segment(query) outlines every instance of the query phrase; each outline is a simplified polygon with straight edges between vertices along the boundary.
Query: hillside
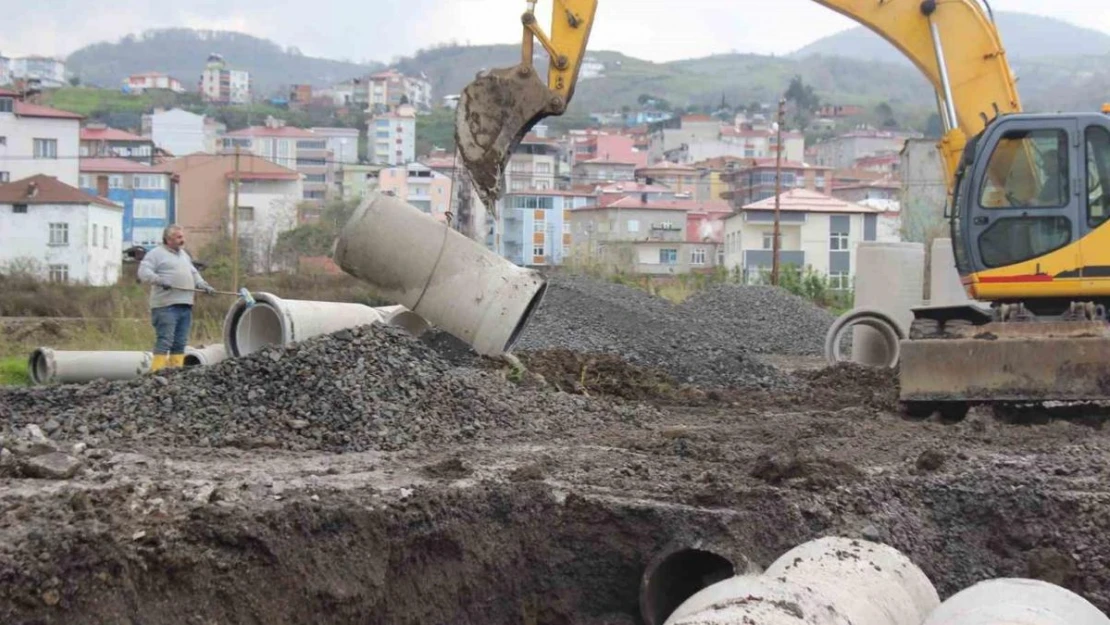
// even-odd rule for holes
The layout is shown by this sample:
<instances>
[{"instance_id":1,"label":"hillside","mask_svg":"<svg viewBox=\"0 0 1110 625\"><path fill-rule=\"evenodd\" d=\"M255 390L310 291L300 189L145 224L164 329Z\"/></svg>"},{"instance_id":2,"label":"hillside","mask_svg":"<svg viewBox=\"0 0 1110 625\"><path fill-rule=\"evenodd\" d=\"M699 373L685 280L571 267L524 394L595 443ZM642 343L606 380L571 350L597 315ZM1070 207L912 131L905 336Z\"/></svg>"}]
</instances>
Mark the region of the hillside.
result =
<instances>
[{"instance_id":1,"label":"hillside","mask_svg":"<svg viewBox=\"0 0 1110 625\"><path fill-rule=\"evenodd\" d=\"M86 46L72 53L66 60L68 69L80 76L82 83L116 89L123 79L136 72L161 71L177 78L190 90L194 90L210 53L220 53L233 68L249 70L256 92L265 95L284 90L290 84L307 83L322 87L379 69L381 64L364 65L304 56L295 48L284 48L271 41L236 32L181 29L160 29L125 37L114 43L105 42Z\"/></svg>"},{"instance_id":2,"label":"hillside","mask_svg":"<svg viewBox=\"0 0 1110 625\"><path fill-rule=\"evenodd\" d=\"M1094 56L1110 54L1110 35L1053 18L1014 12L995 12L996 26L1001 35L1008 57L1012 61L1038 59L1054 57ZM889 43L870 30L861 26L823 38L804 47L789 56L795 59L803 59L816 56L837 56L866 61L876 61L909 66L910 62Z\"/></svg>"}]
</instances>

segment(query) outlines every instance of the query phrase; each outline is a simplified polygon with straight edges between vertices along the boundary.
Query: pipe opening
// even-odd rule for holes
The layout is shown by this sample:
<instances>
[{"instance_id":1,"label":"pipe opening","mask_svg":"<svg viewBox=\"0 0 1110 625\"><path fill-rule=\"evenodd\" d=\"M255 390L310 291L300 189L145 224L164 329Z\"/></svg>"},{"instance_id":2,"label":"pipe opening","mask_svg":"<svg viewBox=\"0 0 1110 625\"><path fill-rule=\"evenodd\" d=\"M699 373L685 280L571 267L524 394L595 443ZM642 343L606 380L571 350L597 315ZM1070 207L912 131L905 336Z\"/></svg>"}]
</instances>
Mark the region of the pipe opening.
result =
<instances>
[{"instance_id":1,"label":"pipe opening","mask_svg":"<svg viewBox=\"0 0 1110 625\"><path fill-rule=\"evenodd\" d=\"M198 366L202 364L200 358L196 355L187 353L184 358L184 365L187 367L194 366Z\"/></svg>"},{"instance_id":2,"label":"pipe opening","mask_svg":"<svg viewBox=\"0 0 1110 625\"><path fill-rule=\"evenodd\" d=\"M531 318L540 305L548 287L546 280L541 286L528 304L509 337L503 351L509 352L519 339Z\"/></svg>"},{"instance_id":3,"label":"pipe opening","mask_svg":"<svg viewBox=\"0 0 1110 625\"><path fill-rule=\"evenodd\" d=\"M389 324L400 327L413 336L419 337L430 329L430 324L422 317L411 311L403 311L396 314L389 319Z\"/></svg>"},{"instance_id":4,"label":"pipe opening","mask_svg":"<svg viewBox=\"0 0 1110 625\"><path fill-rule=\"evenodd\" d=\"M283 325L280 312L269 304L260 301L255 306L248 308L235 320L232 334L233 344L233 353L244 356L259 350L268 345L282 345L285 341L285 329Z\"/></svg>"},{"instance_id":5,"label":"pipe opening","mask_svg":"<svg viewBox=\"0 0 1110 625\"><path fill-rule=\"evenodd\" d=\"M49 378L49 368L46 356L42 348L35 350L32 354L29 369L32 379L35 384L44 384Z\"/></svg>"},{"instance_id":6,"label":"pipe opening","mask_svg":"<svg viewBox=\"0 0 1110 625\"><path fill-rule=\"evenodd\" d=\"M646 573L641 595L641 613L645 625L663 625L669 616L689 598L703 589L724 580L735 576L735 567L731 561L713 552L697 549L682 549L668 555Z\"/></svg>"}]
</instances>

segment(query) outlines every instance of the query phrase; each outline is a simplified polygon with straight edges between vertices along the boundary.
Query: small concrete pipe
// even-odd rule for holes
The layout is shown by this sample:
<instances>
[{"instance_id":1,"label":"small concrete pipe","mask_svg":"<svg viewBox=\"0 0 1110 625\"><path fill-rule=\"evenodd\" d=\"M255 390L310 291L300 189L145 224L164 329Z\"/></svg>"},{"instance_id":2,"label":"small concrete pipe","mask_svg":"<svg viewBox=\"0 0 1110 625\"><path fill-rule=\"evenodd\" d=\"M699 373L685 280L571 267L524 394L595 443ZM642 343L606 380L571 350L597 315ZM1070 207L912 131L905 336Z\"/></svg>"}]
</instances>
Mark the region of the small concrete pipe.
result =
<instances>
[{"instance_id":1,"label":"small concrete pipe","mask_svg":"<svg viewBox=\"0 0 1110 625\"><path fill-rule=\"evenodd\" d=\"M855 306L883 312L897 323L904 337L908 335L913 319L912 308L922 305L924 292L924 268L925 252L923 244L910 242L860 242L856 252ZM852 360L861 364L877 366L887 366L886 354L882 348L883 340L872 327L857 327L853 329Z\"/></svg>"},{"instance_id":2,"label":"small concrete pipe","mask_svg":"<svg viewBox=\"0 0 1110 625\"><path fill-rule=\"evenodd\" d=\"M755 622L765 625L918 625L939 603L938 593L923 572L904 555L888 546L867 541L836 537L828 537L808 542L793 549L776 560L762 575L734 577L705 588L686 601L670 617L664 625L729 625Z\"/></svg>"},{"instance_id":3,"label":"small concrete pipe","mask_svg":"<svg viewBox=\"0 0 1110 625\"><path fill-rule=\"evenodd\" d=\"M184 365L189 367L196 366L207 366L215 364L226 359L226 347L222 344L214 344L200 347L187 346L185 352Z\"/></svg>"},{"instance_id":4,"label":"small concrete pipe","mask_svg":"<svg viewBox=\"0 0 1110 625\"><path fill-rule=\"evenodd\" d=\"M151 352L135 351L60 351L45 347L40 347L33 351L28 360L28 368L32 382L37 385L60 383L81 383L99 379L110 380L123 380L132 379L150 371L153 359Z\"/></svg>"},{"instance_id":5,"label":"small concrete pipe","mask_svg":"<svg viewBox=\"0 0 1110 625\"><path fill-rule=\"evenodd\" d=\"M906 336L897 322L888 315L878 310L863 308L855 308L841 315L830 327L826 335L825 346L826 361L832 366L844 360L840 348L845 333L861 326L871 329L875 334L868 348L868 365L893 368L899 363L901 342ZM856 338L853 334L853 346Z\"/></svg>"},{"instance_id":6,"label":"small concrete pipe","mask_svg":"<svg viewBox=\"0 0 1110 625\"><path fill-rule=\"evenodd\" d=\"M429 330L431 326L425 319L403 306L396 305L394 306L378 307L374 308L380 313L387 324L400 327L404 329L415 337L419 337Z\"/></svg>"},{"instance_id":7,"label":"small concrete pipe","mask_svg":"<svg viewBox=\"0 0 1110 625\"><path fill-rule=\"evenodd\" d=\"M266 292L252 294L256 302L254 306L249 307L240 299L233 304L225 318L223 328L223 337L226 354L236 357L244 356L257 351L268 345L287 345L316 336L364 325L384 322L382 314L373 307L355 303L291 300L283 299Z\"/></svg>"},{"instance_id":8,"label":"small concrete pipe","mask_svg":"<svg viewBox=\"0 0 1110 625\"><path fill-rule=\"evenodd\" d=\"M518 266L409 204L391 196L371 192L340 231L333 259L345 272L367 283L378 297L404 306L437 327L467 343L478 353L488 356L498 356L511 349L542 300L547 284L539 272Z\"/></svg>"},{"instance_id":9,"label":"small concrete pipe","mask_svg":"<svg viewBox=\"0 0 1110 625\"><path fill-rule=\"evenodd\" d=\"M1081 596L1059 586L1039 580L1004 578L980 582L950 597L929 615L922 625L1110 625L1110 618Z\"/></svg>"}]
</instances>

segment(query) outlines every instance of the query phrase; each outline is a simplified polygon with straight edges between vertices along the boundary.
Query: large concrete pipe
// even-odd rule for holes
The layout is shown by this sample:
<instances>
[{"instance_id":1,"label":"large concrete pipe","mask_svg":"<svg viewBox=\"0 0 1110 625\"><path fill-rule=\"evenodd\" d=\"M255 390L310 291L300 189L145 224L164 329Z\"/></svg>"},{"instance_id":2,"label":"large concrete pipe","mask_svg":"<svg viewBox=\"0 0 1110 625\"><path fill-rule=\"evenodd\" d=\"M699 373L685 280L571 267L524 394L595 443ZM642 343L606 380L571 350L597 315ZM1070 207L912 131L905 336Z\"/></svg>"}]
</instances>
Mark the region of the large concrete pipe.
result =
<instances>
[{"instance_id":1,"label":"large concrete pipe","mask_svg":"<svg viewBox=\"0 0 1110 625\"><path fill-rule=\"evenodd\" d=\"M754 567L745 556L733 552L727 546L699 541L682 542L669 545L658 553L648 562L641 579L639 606L643 625L662 625L677 607L702 589L739 574L754 572Z\"/></svg>"},{"instance_id":2,"label":"large concrete pipe","mask_svg":"<svg viewBox=\"0 0 1110 625\"><path fill-rule=\"evenodd\" d=\"M384 322L382 314L372 307L356 303L291 300L281 298L266 292L252 294L256 303L249 307L240 299L233 304L225 318L223 328L224 345L228 356L239 357L253 353L269 345L287 345L316 336L364 325Z\"/></svg>"},{"instance_id":3,"label":"large concrete pipe","mask_svg":"<svg viewBox=\"0 0 1110 625\"><path fill-rule=\"evenodd\" d=\"M185 352L184 365L188 367L197 366L207 366L218 363L226 358L226 347L222 344L214 344L200 347L187 346Z\"/></svg>"},{"instance_id":4,"label":"large concrete pipe","mask_svg":"<svg viewBox=\"0 0 1110 625\"><path fill-rule=\"evenodd\" d=\"M930 614L922 625L1110 625L1110 619L1093 605L1079 595L1056 585L1038 580L1005 578L980 582L952 596Z\"/></svg>"},{"instance_id":5,"label":"large concrete pipe","mask_svg":"<svg viewBox=\"0 0 1110 625\"><path fill-rule=\"evenodd\" d=\"M951 238L938 238L933 241L930 250L930 257L929 306L965 305L971 303L960 279L956 266Z\"/></svg>"},{"instance_id":6,"label":"large concrete pipe","mask_svg":"<svg viewBox=\"0 0 1110 625\"><path fill-rule=\"evenodd\" d=\"M717 583L697 593L685 602L670 617L664 625L703 625L757 623L769 625L918 625L939 603L939 598L932 584L920 569L901 553L888 546L867 541L829 536L796 547L779 558L761 575L743 575Z\"/></svg>"},{"instance_id":7,"label":"large concrete pipe","mask_svg":"<svg viewBox=\"0 0 1110 625\"><path fill-rule=\"evenodd\" d=\"M883 366L892 368L898 365L900 357L901 342L905 337L899 324L887 314L874 309L856 308L841 314L827 332L825 342L825 360L832 366L844 360L841 348L844 335L850 331L854 332L857 327L864 327L873 330L875 335L873 344L868 346L872 366Z\"/></svg>"},{"instance_id":8,"label":"large concrete pipe","mask_svg":"<svg viewBox=\"0 0 1110 625\"><path fill-rule=\"evenodd\" d=\"M538 272L518 266L412 206L392 196L374 193L367 196L340 233L333 260L347 273L368 283L378 297L404 306L437 327L467 343L479 354L497 356L511 349L541 301L546 289L546 282Z\"/></svg>"},{"instance_id":9,"label":"large concrete pipe","mask_svg":"<svg viewBox=\"0 0 1110 625\"><path fill-rule=\"evenodd\" d=\"M28 368L32 382L37 385L56 383L81 383L99 379L110 380L123 380L132 379L150 371L153 358L151 352L135 351L60 351L45 347L40 347L33 351L28 360Z\"/></svg>"},{"instance_id":10,"label":"large concrete pipe","mask_svg":"<svg viewBox=\"0 0 1110 625\"><path fill-rule=\"evenodd\" d=\"M919 306L923 303L925 249L923 244L908 242L860 242L857 248L856 256L855 307L881 311L898 323L903 336L908 336L913 319L912 308ZM887 360L882 339L872 327L854 327L852 343L852 360L858 363L886 367Z\"/></svg>"}]
</instances>

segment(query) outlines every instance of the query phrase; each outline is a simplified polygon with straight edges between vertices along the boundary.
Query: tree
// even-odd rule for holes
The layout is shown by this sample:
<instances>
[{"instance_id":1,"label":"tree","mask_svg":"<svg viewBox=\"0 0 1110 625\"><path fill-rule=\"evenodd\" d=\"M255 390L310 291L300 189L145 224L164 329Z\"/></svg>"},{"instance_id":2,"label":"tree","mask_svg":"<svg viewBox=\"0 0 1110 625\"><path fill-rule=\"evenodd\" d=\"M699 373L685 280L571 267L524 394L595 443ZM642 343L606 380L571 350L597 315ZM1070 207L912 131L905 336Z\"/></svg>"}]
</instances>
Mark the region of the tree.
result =
<instances>
[{"instance_id":1,"label":"tree","mask_svg":"<svg viewBox=\"0 0 1110 625\"><path fill-rule=\"evenodd\" d=\"M68 81L71 86L76 87L81 84L81 80L79 76L74 75L70 77Z\"/></svg>"},{"instance_id":2,"label":"tree","mask_svg":"<svg viewBox=\"0 0 1110 625\"><path fill-rule=\"evenodd\" d=\"M813 114L821 106L821 100L811 85L806 85L799 75L795 75L791 80L784 96L787 101L790 114L788 124L799 129L804 132L812 120Z\"/></svg>"},{"instance_id":3,"label":"tree","mask_svg":"<svg viewBox=\"0 0 1110 625\"><path fill-rule=\"evenodd\" d=\"M874 112L878 120L880 126L886 128L896 128L898 124L894 117L894 113L892 107L885 101L879 104L875 107Z\"/></svg>"}]
</instances>

